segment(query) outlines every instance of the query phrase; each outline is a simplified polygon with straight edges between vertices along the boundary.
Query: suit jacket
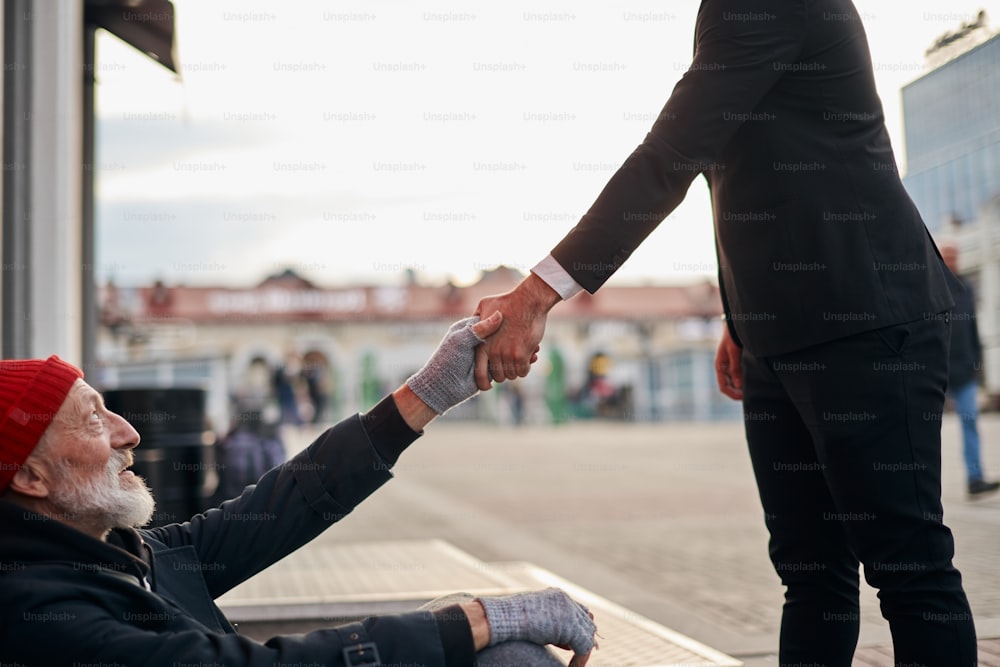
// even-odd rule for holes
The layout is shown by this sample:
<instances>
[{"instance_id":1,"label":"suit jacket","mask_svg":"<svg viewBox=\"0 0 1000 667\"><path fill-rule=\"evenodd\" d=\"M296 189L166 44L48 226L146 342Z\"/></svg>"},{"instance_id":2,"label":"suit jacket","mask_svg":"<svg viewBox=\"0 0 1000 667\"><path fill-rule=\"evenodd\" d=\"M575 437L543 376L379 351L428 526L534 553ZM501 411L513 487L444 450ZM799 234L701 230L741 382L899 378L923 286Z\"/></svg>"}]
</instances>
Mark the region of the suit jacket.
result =
<instances>
[{"instance_id":1,"label":"suit jacket","mask_svg":"<svg viewBox=\"0 0 1000 667\"><path fill-rule=\"evenodd\" d=\"M416 664L440 667L473 662L473 645L467 621L457 607L436 614L426 611L391 614L303 634L278 636L263 644L237 633L213 600L316 537L392 477L388 463L378 454L358 415L341 421L286 464L273 468L240 496L185 522L152 529L115 531L103 542L0 498L0 663L45 667L90 665L213 665L271 667L275 665L368 665L374 644L384 664Z\"/></svg>"},{"instance_id":2,"label":"suit jacket","mask_svg":"<svg viewBox=\"0 0 1000 667\"><path fill-rule=\"evenodd\" d=\"M764 0L748 5L741 0L703 0L697 15L694 58L642 144L626 160L579 223L552 251L553 258L585 289L594 293L681 201L696 175L705 175L712 197L721 292L730 329L742 346L759 355L775 355L868 330L919 319L952 307L947 271L916 208L902 186L875 85L869 49L861 20L850 0Z\"/></svg>"}]
</instances>

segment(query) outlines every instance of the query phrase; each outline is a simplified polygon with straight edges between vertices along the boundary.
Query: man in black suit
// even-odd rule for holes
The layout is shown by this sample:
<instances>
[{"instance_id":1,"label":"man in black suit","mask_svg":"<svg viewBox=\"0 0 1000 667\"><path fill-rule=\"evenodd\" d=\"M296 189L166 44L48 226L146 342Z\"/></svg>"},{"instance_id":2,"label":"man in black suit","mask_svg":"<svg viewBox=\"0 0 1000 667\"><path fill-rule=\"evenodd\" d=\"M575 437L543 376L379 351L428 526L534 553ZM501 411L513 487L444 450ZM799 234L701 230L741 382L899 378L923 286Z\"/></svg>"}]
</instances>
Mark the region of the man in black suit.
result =
<instances>
[{"instance_id":1,"label":"man in black suit","mask_svg":"<svg viewBox=\"0 0 1000 667\"><path fill-rule=\"evenodd\" d=\"M747 439L770 538L770 557L786 589L779 654L781 664L850 665L859 632L859 563L868 582L879 589L882 613L890 622L897 664L964 666L976 664L975 630L959 572L953 566L954 539L943 522L940 495L940 429L947 375L951 277L899 177L876 88L866 36L859 15L850 0L762 0L749 7L739 0L703 0L697 16L694 59L644 140L614 174L588 212L513 291L481 300L476 313L504 312L504 325L477 352L477 385L525 376L536 357L549 309L582 289L594 293L681 201L696 175L705 175L712 197L721 290L726 322L715 362L722 393L743 401Z\"/></svg>"}]
</instances>

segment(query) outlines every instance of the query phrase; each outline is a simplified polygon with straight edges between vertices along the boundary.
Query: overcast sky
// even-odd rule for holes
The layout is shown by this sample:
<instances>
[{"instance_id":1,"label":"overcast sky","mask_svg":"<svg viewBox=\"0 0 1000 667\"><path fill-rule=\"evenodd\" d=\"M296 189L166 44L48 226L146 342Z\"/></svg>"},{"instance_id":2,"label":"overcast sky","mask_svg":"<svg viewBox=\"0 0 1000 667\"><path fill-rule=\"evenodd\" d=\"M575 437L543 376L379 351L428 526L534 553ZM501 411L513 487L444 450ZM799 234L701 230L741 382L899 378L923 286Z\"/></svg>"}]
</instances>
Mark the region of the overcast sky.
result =
<instances>
[{"instance_id":1,"label":"overcast sky","mask_svg":"<svg viewBox=\"0 0 1000 667\"><path fill-rule=\"evenodd\" d=\"M289 1L175 0L179 78L103 32L98 39L98 275L127 286L159 279L169 283L249 285L289 265L322 285L400 282L403 269L414 269L424 283L471 282L481 270L503 264L527 271L577 222L613 172L641 140L690 60L697 0L539 3ZM980 8L996 15L998 1L855 0L869 34L879 89L900 168L905 168L899 88L922 74L925 49L940 35L975 17ZM704 180L698 178L683 203L612 279L623 284L688 282L716 274L710 210Z\"/></svg>"}]
</instances>

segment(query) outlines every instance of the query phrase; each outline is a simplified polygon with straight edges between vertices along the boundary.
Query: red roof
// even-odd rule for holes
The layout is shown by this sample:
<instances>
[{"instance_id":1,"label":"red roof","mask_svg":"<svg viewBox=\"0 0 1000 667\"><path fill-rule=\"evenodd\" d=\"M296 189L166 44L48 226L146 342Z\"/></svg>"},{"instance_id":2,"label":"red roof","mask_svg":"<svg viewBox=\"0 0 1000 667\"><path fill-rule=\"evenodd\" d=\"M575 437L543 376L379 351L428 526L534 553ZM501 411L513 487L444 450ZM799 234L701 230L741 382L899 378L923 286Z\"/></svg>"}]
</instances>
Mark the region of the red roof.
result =
<instances>
[{"instance_id":1,"label":"red roof","mask_svg":"<svg viewBox=\"0 0 1000 667\"><path fill-rule=\"evenodd\" d=\"M244 288L173 286L158 284L137 289L137 297L128 304L114 303L122 291L109 286L101 290L102 308L106 310L129 310L120 314L136 322L176 318L205 323L281 321L380 321L454 319L473 312L481 298L505 292L513 288L523 276L520 272L502 267L485 275L479 282L464 288L452 285L430 286L412 284L400 286L365 286L330 288L317 287L308 281L283 275L281 280L269 279L257 286ZM693 317L717 317L722 311L718 287L708 281L691 285L629 286L607 285L593 295L584 292L552 310L550 317L557 319L669 319Z\"/></svg>"}]
</instances>

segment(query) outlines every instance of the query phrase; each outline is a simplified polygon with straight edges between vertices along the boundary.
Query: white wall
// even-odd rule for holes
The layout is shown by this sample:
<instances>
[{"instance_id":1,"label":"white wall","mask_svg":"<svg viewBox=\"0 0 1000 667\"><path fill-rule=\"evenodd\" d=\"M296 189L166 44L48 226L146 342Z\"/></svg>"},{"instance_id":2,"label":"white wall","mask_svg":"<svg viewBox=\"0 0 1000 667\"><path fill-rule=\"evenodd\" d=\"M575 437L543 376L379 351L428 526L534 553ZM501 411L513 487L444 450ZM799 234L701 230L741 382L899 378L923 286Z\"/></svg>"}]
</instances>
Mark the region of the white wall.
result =
<instances>
[{"instance_id":1,"label":"white wall","mask_svg":"<svg viewBox=\"0 0 1000 667\"><path fill-rule=\"evenodd\" d=\"M31 307L32 336L32 356L41 358L55 353L74 363L82 363L81 334L81 218L83 6L81 0L47 0L34 3L34 57L32 139L33 157L31 202L32 218L32 256L29 262L32 284Z\"/></svg>"}]
</instances>

